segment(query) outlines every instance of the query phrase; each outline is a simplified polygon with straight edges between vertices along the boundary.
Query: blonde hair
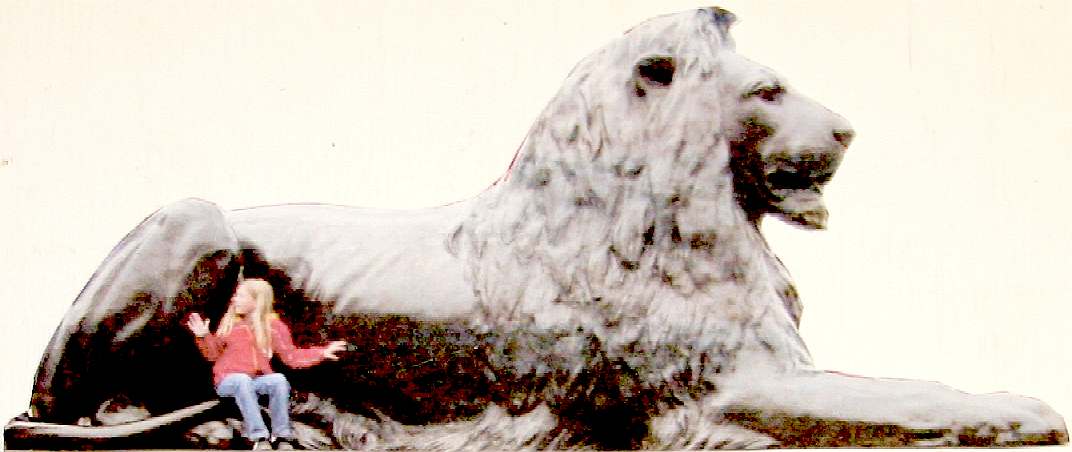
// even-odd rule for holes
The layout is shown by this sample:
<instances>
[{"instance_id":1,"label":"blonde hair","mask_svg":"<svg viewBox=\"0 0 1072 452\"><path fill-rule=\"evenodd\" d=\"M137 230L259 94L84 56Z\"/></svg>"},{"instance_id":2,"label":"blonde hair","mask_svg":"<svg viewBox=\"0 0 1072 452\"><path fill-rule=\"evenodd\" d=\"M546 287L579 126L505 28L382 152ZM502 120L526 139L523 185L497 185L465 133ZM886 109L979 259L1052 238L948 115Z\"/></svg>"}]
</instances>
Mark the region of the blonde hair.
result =
<instances>
[{"instance_id":1,"label":"blonde hair","mask_svg":"<svg viewBox=\"0 0 1072 452\"><path fill-rule=\"evenodd\" d=\"M258 350L262 351L267 357L271 357L273 352L270 339L271 329L270 321L279 317L273 310L274 294L272 287L268 282L262 279L246 279L241 281L236 288L246 287L255 301L255 306L252 312L245 316L252 330ZM232 300L217 330L216 335L225 335L230 333L235 323L241 316L235 312L235 304Z\"/></svg>"}]
</instances>

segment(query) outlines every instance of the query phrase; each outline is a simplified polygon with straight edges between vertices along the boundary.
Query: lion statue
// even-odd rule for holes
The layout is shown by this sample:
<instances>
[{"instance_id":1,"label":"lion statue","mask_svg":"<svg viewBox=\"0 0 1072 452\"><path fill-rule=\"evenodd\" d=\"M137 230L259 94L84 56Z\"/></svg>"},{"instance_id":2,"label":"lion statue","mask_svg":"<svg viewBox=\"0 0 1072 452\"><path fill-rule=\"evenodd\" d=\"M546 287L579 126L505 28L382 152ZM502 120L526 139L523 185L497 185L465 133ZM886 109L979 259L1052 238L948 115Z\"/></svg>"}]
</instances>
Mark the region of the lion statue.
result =
<instances>
[{"instance_id":1,"label":"lion statue","mask_svg":"<svg viewBox=\"0 0 1072 452\"><path fill-rule=\"evenodd\" d=\"M729 32L735 16L716 7L653 18L635 27L579 63L528 133L505 175L474 199L425 210L393 211L326 205L282 205L225 211L202 200L183 200L155 212L121 241L96 272L61 323L41 361L29 413L7 425L8 447L229 447L235 416L215 400L207 367L181 323L190 312L203 312L217 322L239 277L265 277L276 287L278 308L302 344L342 337L353 345L340 362L287 373L295 393L292 410L300 440L306 448L725 448L1060 444L1068 441L1063 419L1041 401L1008 394L971 395L931 382L864 378L816 369L798 332L802 306L786 270L765 241L759 225L767 215L810 229L823 229L828 215L821 196L855 133L844 119L795 91L774 72L737 54Z\"/></svg>"}]
</instances>

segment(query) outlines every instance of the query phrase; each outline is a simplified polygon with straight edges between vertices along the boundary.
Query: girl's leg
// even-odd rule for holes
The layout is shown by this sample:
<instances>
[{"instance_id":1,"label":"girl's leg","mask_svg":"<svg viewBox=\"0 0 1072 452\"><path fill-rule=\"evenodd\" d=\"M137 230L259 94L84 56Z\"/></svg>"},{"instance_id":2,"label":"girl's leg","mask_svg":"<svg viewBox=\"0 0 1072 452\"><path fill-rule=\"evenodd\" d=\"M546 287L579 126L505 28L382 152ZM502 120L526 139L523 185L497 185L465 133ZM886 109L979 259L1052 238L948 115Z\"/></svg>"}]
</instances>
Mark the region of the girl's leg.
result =
<instances>
[{"instance_id":1,"label":"girl's leg","mask_svg":"<svg viewBox=\"0 0 1072 452\"><path fill-rule=\"evenodd\" d=\"M260 407L253 380L250 376L238 373L227 375L217 388L217 394L223 397L234 397L243 418L244 436L254 442L267 439L269 435L260 412Z\"/></svg>"},{"instance_id":2,"label":"girl's leg","mask_svg":"<svg viewBox=\"0 0 1072 452\"><path fill-rule=\"evenodd\" d=\"M289 383L283 374L274 373L258 377L253 380L253 387L257 394L264 394L269 396L269 409L271 420L273 437L278 438L292 439L294 435L289 418L289 398L291 389Z\"/></svg>"}]
</instances>

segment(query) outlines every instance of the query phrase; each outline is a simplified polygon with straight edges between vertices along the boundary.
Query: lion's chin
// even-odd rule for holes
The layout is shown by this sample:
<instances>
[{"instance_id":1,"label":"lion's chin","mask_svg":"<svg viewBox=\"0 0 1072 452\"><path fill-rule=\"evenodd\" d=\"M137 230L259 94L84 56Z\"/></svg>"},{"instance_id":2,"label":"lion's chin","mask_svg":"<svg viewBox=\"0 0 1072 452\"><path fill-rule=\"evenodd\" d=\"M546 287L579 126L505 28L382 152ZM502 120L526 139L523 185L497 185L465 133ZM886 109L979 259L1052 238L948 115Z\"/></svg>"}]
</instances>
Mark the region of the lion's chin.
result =
<instances>
[{"instance_id":1,"label":"lion's chin","mask_svg":"<svg viewBox=\"0 0 1072 452\"><path fill-rule=\"evenodd\" d=\"M822 201L821 193L815 190L793 190L789 193L784 195L781 201L773 204L775 214L787 222L811 230L819 230L826 229L828 217L828 211Z\"/></svg>"},{"instance_id":2,"label":"lion's chin","mask_svg":"<svg viewBox=\"0 0 1072 452\"><path fill-rule=\"evenodd\" d=\"M824 209L823 210L802 212L786 213L782 214L783 218L788 222L806 229L815 230L821 230L826 228L828 212Z\"/></svg>"}]
</instances>

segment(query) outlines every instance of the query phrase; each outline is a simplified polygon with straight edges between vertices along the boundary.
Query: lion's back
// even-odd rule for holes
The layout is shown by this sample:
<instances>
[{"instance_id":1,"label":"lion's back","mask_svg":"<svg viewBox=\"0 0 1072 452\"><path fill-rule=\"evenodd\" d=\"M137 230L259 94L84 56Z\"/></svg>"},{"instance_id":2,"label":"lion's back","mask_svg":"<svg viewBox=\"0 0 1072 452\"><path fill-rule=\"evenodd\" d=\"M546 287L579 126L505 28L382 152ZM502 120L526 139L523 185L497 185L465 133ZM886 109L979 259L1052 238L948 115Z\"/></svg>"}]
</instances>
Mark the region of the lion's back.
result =
<instances>
[{"instance_id":1,"label":"lion's back","mask_svg":"<svg viewBox=\"0 0 1072 452\"><path fill-rule=\"evenodd\" d=\"M318 204L293 204L240 209L227 212L227 218L243 247L251 249L272 265L287 274L294 289L302 290L307 296L333 305L334 312L340 314L376 313L442 317L468 315L474 304L472 287L464 275L459 258L447 248L456 226L469 211L466 202L436 208L401 210L359 208Z\"/></svg>"}]
</instances>

